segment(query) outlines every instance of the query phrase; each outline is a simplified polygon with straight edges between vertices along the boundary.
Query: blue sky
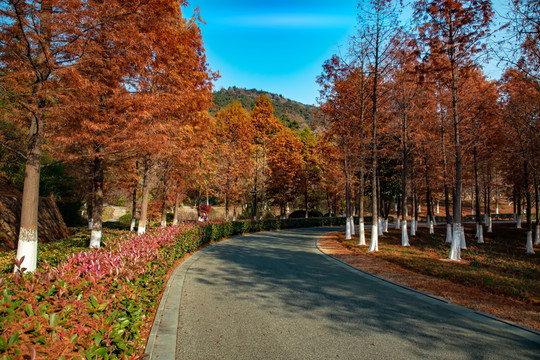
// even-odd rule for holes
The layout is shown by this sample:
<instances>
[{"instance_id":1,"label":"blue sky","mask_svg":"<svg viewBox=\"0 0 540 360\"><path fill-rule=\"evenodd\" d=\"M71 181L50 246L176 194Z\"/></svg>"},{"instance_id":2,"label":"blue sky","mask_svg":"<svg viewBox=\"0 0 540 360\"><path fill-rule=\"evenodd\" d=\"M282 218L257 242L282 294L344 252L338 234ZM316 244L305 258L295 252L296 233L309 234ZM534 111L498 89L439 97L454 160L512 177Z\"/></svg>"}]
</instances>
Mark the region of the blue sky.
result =
<instances>
[{"instance_id":1,"label":"blue sky","mask_svg":"<svg viewBox=\"0 0 540 360\"><path fill-rule=\"evenodd\" d=\"M287 1L279 0L270 1L252 0L189 0L189 5L184 11L184 17L191 17L194 8L199 6L201 15L206 24L201 25L208 63L213 71L220 71L221 78L214 84L216 90L233 86L262 90L283 95L288 98L307 104L316 104L319 93L316 77L322 73L322 63L336 53L346 54L349 40L355 31L358 0L291 0ZM492 63L486 70L496 79L501 73ZM506 0L495 0L495 6L498 10Z\"/></svg>"},{"instance_id":2,"label":"blue sky","mask_svg":"<svg viewBox=\"0 0 540 360\"><path fill-rule=\"evenodd\" d=\"M323 1L317 0L264 1L250 0L220 1L216 0L190 0L188 8L184 10L185 17L190 17L194 8L198 6L202 17L206 24L201 26L208 62L212 70L220 72L221 77L215 84L216 90L233 86L257 89L277 93L297 101L308 104L315 104L318 93L316 78L321 73L323 62L339 51L346 52L349 37L353 34L356 18L356 0L346 0Z\"/></svg>"}]
</instances>

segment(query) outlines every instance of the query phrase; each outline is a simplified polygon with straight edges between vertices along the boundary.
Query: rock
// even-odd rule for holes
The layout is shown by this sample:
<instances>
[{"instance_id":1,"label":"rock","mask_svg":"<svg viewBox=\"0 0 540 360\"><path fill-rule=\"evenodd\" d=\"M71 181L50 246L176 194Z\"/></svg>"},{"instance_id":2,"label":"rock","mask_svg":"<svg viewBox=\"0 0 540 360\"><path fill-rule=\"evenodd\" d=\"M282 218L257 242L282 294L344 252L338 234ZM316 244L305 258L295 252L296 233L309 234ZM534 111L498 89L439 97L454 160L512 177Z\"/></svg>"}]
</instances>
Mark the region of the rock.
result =
<instances>
[{"instance_id":1,"label":"rock","mask_svg":"<svg viewBox=\"0 0 540 360\"><path fill-rule=\"evenodd\" d=\"M0 177L0 250L13 250L17 248L18 235L20 224L20 217L22 198L22 193L19 191L5 179ZM69 236L69 231L62 218L54 199L41 197L40 199L38 219L38 241L44 243L60 240Z\"/></svg>"}]
</instances>

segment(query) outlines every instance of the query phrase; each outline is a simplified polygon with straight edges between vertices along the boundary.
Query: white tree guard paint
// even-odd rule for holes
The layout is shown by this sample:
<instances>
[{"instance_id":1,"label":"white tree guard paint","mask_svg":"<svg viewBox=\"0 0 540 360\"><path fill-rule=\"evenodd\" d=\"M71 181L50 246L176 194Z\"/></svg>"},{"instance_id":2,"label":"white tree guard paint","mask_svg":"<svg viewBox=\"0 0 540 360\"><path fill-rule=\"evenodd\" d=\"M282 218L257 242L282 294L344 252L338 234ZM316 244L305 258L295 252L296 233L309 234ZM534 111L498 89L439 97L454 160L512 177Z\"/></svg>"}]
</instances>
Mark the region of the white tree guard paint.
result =
<instances>
[{"instance_id":1,"label":"white tree guard paint","mask_svg":"<svg viewBox=\"0 0 540 360\"><path fill-rule=\"evenodd\" d=\"M22 263L20 268L15 267L14 271L20 270L23 268L25 268L24 272L35 272L37 265L38 237L38 233L37 229L20 228L16 258L19 260L24 256L24 259Z\"/></svg>"},{"instance_id":2,"label":"white tree guard paint","mask_svg":"<svg viewBox=\"0 0 540 360\"><path fill-rule=\"evenodd\" d=\"M445 243L452 243L452 226L451 224L447 224L446 238Z\"/></svg>"},{"instance_id":3,"label":"white tree guard paint","mask_svg":"<svg viewBox=\"0 0 540 360\"><path fill-rule=\"evenodd\" d=\"M144 226L140 224L139 223L138 230L138 234L140 235L145 233L146 231L146 226Z\"/></svg>"},{"instance_id":4,"label":"white tree guard paint","mask_svg":"<svg viewBox=\"0 0 540 360\"><path fill-rule=\"evenodd\" d=\"M372 226L371 236L371 240L370 245L368 249L368 251L372 252L373 251L378 251L378 229L377 222L374 222Z\"/></svg>"},{"instance_id":5,"label":"white tree guard paint","mask_svg":"<svg viewBox=\"0 0 540 360\"><path fill-rule=\"evenodd\" d=\"M359 225L359 241L358 245L366 245L365 236L365 227L363 222L360 222Z\"/></svg>"},{"instance_id":6,"label":"white tree guard paint","mask_svg":"<svg viewBox=\"0 0 540 360\"><path fill-rule=\"evenodd\" d=\"M166 221L163 221L162 219L161 223L161 227L166 227Z\"/></svg>"},{"instance_id":7,"label":"white tree guard paint","mask_svg":"<svg viewBox=\"0 0 540 360\"><path fill-rule=\"evenodd\" d=\"M428 222L429 234L434 234L434 223L432 219L428 219Z\"/></svg>"},{"instance_id":8,"label":"white tree guard paint","mask_svg":"<svg viewBox=\"0 0 540 360\"><path fill-rule=\"evenodd\" d=\"M89 248L100 248L100 244L102 236L102 231L100 230L92 230L91 235Z\"/></svg>"},{"instance_id":9,"label":"white tree guard paint","mask_svg":"<svg viewBox=\"0 0 540 360\"><path fill-rule=\"evenodd\" d=\"M453 226L453 232L451 246L449 257L450 260L457 261L461 261L460 252L461 235L460 224L458 223L454 223Z\"/></svg>"},{"instance_id":10,"label":"white tree guard paint","mask_svg":"<svg viewBox=\"0 0 540 360\"><path fill-rule=\"evenodd\" d=\"M92 230L93 226L93 221L91 220L89 220L88 225L88 229L91 230Z\"/></svg>"},{"instance_id":11,"label":"white tree guard paint","mask_svg":"<svg viewBox=\"0 0 540 360\"><path fill-rule=\"evenodd\" d=\"M440 212L439 202L437 200L436 209L436 214L439 214Z\"/></svg>"},{"instance_id":12,"label":"white tree guard paint","mask_svg":"<svg viewBox=\"0 0 540 360\"><path fill-rule=\"evenodd\" d=\"M432 216L433 225L436 226L438 225L436 219L436 217L434 216Z\"/></svg>"},{"instance_id":13,"label":"white tree guard paint","mask_svg":"<svg viewBox=\"0 0 540 360\"><path fill-rule=\"evenodd\" d=\"M464 227L460 225L460 231L461 245L461 249L467 249L466 242Z\"/></svg>"},{"instance_id":14,"label":"white tree guard paint","mask_svg":"<svg viewBox=\"0 0 540 360\"><path fill-rule=\"evenodd\" d=\"M132 217L130 227L130 231L134 231L135 229L136 224L136 220L137 219L133 218Z\"/></svg>"},{"instance_id":15,"label":"white tree guard paint","mask_svg":"<svg viewBox=\"0 0 540 360\"><path fill-rule=\"evenodd\" d=\"M388 225L389 221L386 217L386 219L383 219L384 229L383 227L383 232L388 232Z\"/></svg>"},{"instance_id":16,"label":"white tree guard paint","mask_svg":"<svg viewBox=\"0 0 540 360\"><path fill-rule=\"evenodd\" d=\"M354 236L355 234L355 230L354 217L352 216L351 215L349 223L351 228L351 236Z\"/></svg>"},{"instance_id":17,"label":"white tree guard paint","mask_svg":"<svg viewBox=\"0 0 540 360\"><path fill-rule=\"evenodd\" d=\"M383 232L383 223L382 218L379 217L378 220L378 227L377 225L378 236L382 236L384 235Z\"/></svg>"},{"instance_id":18,"label":"white tree guard paint","mask_svg":"<svg viewBox=\"0 0 540 360\"><path fill-rule=\"evenodd\" d=\"M416 227L415 225L416 221L413 217L413 219L411 219L411 225L410 236L416 236Z\"/></svg>"},{"instance_id":19,"label":"white tree guard paint","mask_svg":"<svg viewBox=\"0 0 540 360\"><path fill-rule=\"evenodd\" d=\"M516 227L519 229L523 228L522 227L521 220L521 216L518 215L516 218Z\"/></svg>"},{"instance_id":20,"label":"white tree guard paint","mask_svg":"<svg viewBox=\"0 0 540 360\"><path fill-rule=\"evenodd\" d=\"M402 230L401 235L402 233L402 246L410 246L409 240L407 232L407 221L405 220L402 221L402 227L401 225Z\"/></svg>"},{"instance_id":21,"label":"white tree guard paint","mask_svg":"<svg viewBox=\"0 0 540 360\"><path fill-rule=\"evenodd\" d=\"M346 240L350 240L352 238L351 235L350 217L347 217L346 220L346 233L345 238Z\"/></svg>"},{"instance_id":22,"label":"white tree guard paint","mask_svg":"<svg viewBox=\"0 0 540 360\"><path fill-rule=\"evenodd\" d=\"M536 227L535 236L534 245L540 245L540 225L537 225Z\"/></svg>"},{"instance_id":23,"label":"white tree guard paint","mask_svg":"<svg viewBox=\"0 0 540 360\"><path fill-rule=\"evenodd\" d=\"M478 235L477 240L478 238L478 243L480 244L484 243L483 230L483 226L480 224L478 224L477 227L477 231Z\"/></svg>"},{"instance_id":24,"label":"white tree guard paint","mask_svg":"<svg viewBox=\"0 0 540 360\"><path fill-rule=\"evenodd\" d=\"M532 231L527 231L527 236L526 249L526 253L529 254L535 254L533 247L532 236Z\"/></svg>"},{"instance_id":25,"label":"white tree guard paint","mask_svg":"<svg viewBox=\"0 0 540 360\"><path fill-rule=\"evenodd\" d=\"M394 224L395 229L400 229L401 225L400 224L399 218L396 217L395 226Z\"/></svg>"},{"instance_id":26,"label":"white tree guard paint","mask_svg":"<svg viewBox=\"0 0 540 360\"><path fill-rule=\"evenodd\" d=\"M488 223L487 221L488 227L487 232L490 233L492 233L492 219L490 215L488 218Z\"/></svg>"}]
</instances>

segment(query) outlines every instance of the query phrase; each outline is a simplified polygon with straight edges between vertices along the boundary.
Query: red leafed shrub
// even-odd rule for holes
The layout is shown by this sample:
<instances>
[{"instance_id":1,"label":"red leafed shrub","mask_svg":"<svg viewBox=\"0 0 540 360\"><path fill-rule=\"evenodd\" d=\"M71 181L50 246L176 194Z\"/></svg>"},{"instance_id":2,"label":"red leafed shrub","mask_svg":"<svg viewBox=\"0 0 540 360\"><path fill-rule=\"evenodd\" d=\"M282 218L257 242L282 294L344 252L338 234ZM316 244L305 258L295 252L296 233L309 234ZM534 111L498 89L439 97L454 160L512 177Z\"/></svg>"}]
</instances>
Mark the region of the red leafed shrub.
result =
<instances>
[{"instance_id":1,"label":"red leafed shrub","mask_svg":"<svg viewBox=\"0 0 540 360\"><path fill-rule=\"evenodd\" d=\"M199 205L199 211L205 213L210 214L212 212L211 205L202 203L204 204L202 204Z\"/></svg>"}]
</instances>

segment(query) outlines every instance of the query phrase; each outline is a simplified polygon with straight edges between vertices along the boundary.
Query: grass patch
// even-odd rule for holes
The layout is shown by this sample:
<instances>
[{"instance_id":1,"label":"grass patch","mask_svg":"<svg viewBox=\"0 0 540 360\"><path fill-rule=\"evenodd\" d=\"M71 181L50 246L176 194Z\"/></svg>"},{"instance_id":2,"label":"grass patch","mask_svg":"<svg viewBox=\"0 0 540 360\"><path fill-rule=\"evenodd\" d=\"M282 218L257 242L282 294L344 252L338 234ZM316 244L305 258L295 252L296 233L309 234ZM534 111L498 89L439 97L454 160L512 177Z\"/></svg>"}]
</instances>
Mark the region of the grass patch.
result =
<instances>
[{"instance_id":1,"label":"grass patch","mask_svg":"<svg viewBox=\"0 0 540 360\"><path fill-rule=\"evenodd\" d=\"M378 257L420 273L450 280L460 284L476 287L491 293L510 297L514 299L531 303L540 304L540 258L538 251L534 255L526 254L525 247L526 232L522 229L517 229L511 224L493 224L493 233L484 233L484 244L478 244L474 236L475 224L467 224L465 228L467 243L467 249L461 250L461 262L444 261L448 258L450 245L445 243L446 227L442 226L436 227L435 234L429 235L427 228L419 228L416 237L410 237L411 247L401 247L401 229L391 229L383 236L379 236L379 253L367 252L367 247L361 247L357 246L358 239L344 240L344 233L340 234L339 241L355 252ZM366 230L366 239L369 243L370 230Z\"/></svg>"}]
</instances>

